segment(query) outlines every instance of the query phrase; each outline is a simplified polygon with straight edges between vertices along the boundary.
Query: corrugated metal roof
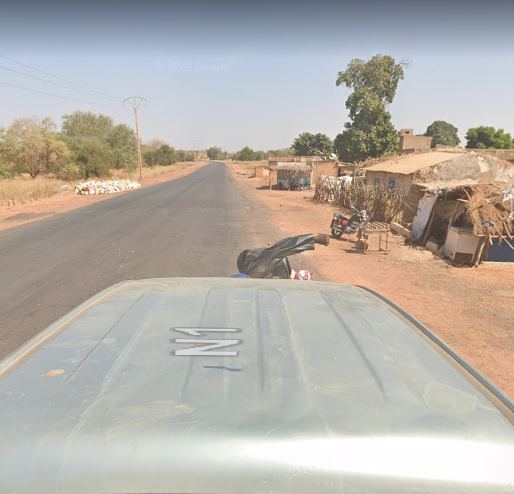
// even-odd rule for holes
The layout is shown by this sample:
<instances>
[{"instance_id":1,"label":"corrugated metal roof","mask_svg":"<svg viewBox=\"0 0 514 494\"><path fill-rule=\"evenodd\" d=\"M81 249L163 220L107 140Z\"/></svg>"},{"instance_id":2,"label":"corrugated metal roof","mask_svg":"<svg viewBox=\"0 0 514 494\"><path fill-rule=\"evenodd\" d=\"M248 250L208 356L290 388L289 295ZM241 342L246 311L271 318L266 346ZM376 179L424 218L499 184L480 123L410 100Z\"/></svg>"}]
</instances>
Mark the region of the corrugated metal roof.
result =
<instances>
[{"instance_id":1,"label":"corrugated metal roof","mask_svg":"<svg viewBox=\"0 0 514 494\"><path fill-rule=\"evenodd\" d=\"M399 157L376 164L364 169L367 171L376 171L403 174L407 175L415 172L418 170L436 165L446 161L452 160L456 157L461 155L461 153L449 152L431 152L408 155L403 157Z\"/></svg>"}]
</instances>

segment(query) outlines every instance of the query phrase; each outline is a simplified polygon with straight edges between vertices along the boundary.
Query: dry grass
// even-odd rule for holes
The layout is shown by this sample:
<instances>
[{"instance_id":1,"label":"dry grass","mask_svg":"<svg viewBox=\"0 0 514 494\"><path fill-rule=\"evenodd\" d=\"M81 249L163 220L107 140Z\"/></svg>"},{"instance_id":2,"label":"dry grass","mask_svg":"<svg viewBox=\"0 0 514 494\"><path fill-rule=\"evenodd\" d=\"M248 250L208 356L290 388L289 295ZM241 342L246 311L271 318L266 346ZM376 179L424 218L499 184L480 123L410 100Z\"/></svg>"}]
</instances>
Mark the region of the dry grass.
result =
<instances>
[{"instance_id":1,"label":"dry grass","mask_svg":"<svg viewBox=\"0 0 514 494\"><path fill-rule=\"evenodd\" d=\"M249 178L254 178L255 176L255 168L259 166L266 166L270 163L266 160L267 161L250 161L246 162L234 160L227 160L225 161L232 164L236 164L246 169L248 171L244 174Z\"/></svg>"},{"instance_id":2,"label":"dry grass","mask_svg":"<svg viewBox=\"0 0 514 494\"><path fill-rule=\"evenodd\" d=\"M164 175L171 174L177 171L180 171L194 165L194 162L181 162L173 165L167 166L143 167L143 178L146 179L153 178ZM134 180L139 180L139 170L129 174L126 170L112 170L112 179L120 179L122 178Z\"/></svg>"},{"instance_id":3,"label":"dry grass","mask_svg":"<svg viewBox=\"0 0 514 494\"><path fill-rule=\"evenodd\" d=\"M63 182L55 179L44 177L38 177L34 179L22 177L0 180L0 205L5 206L18 203L25 203L54 196L60 192Z\"/></svg>"},{"instance_id":4,"label":"dry grass","mask_svg":"<svg viewBox=\"0 0 514 494\"><path fill-rule=\"evenodd\" d=\"M0 180L0 206L6 206L26 203L54 196L61 192L61 185L64 185L66 182L52 178L39 176L35 179L23 176L12 179L6 179ZM148 179L180 171L193 165L193 162L175 163L170 166L159 166L143 169L143 178ZM126 178L137 181L139 178L139 172L129 173L123 170L113 170L111 179L117 179ZM73 189L75 184L85 181L80 179L67 184Z\"/></svg>"},{"instance_id":5,"label":"dry grass","mask_svg":"<svg viewBox=\"0 0 514 494\"><path fill-rule=\"evenodd\" d=\"M496 236L501 237L507 236L511 239L512 224L508 222L510 207L509 203L503 203L503 191L506 187L490 184L492 185L480 185L472 188L472 194L469 198L466 207L470 219L473 224L473 231L474 235Z\"/></svg>"},{"instance_id":6,"label":"dry grass","mask_svg":"<svg viewBox=\"0 0 514 494\"><path fill-rule=\"evenodd\" d=\"M246 168L249 170L255 170L255 167L262 166L266 166L270 163L266 160L262 161L249 161L245 162L241 161L235 161L228 161L231 163L237 164Z\"/></svg>"}]
</instances>

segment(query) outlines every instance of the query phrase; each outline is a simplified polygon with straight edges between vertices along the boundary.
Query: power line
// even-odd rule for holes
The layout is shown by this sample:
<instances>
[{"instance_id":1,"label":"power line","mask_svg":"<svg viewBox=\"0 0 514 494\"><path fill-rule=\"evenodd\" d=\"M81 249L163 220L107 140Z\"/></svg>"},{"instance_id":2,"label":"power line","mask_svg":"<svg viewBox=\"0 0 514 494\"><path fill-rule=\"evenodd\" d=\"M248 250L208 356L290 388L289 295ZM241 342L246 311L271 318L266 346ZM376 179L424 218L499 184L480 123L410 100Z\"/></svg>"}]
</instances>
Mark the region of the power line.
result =
<instances>
[{"instance_id":1,"label":"power line","mask_svg":"<svg viewBox=\"0 0 514 494\"><path fill-rule=\"evenodd\" d=\"M76 86L81 88L101 95L104 97L112 99L117 101L121 101L121 98L117 98L111 95L106 94L99 91L93 90L86 87L77 83L73 82L50 73L36 68L24 63L18 61L3 55L0 55L0 57L28 68L35 71L42 73L46 75Z\"/></svg>"},{"instance_id":2,"label":"power line","mask_svg":"<svg viewBox=\"0 0 514 494\"><path fill-rule=\"evenodd\" d=\"M71 88L62 84L57 83L50 81L18 71L14 69L0 65L0 69L8 70L9 71L37 80L60 87L70 90L80 92L85 94L89 96L98 97L100 97L95 95L95 94L78 89ZM112 98L113 100L121 102L121 100L116 100Z\"/></svg>"},{"instance_id":3,"label":"power line","mask_svg":"<svg viewBox=\"0 0 514 494\"><path fill-rule=\"evenodd\" d=\"M141 112L146 118L150 123L154 129L155 131L159 132L159 129L155 122L141 109L140 110Z\"/></svg>"},{"instance_id":4,"label":"power line","mask_svg":"<svg viewBox=\"0 0 514 494\"><path fill-rule=\"evenodd\" d=\"M143 110L140 111L152 122L158 132L160 132L166 127L163 123L160 118L156 117L154 113L153 117L155 120L150 119L150 117L143 112Z\"/></svg>"},{"instance_id":5,"label":"power line","mask_svg":"<svg viewBox=\"0 0 514 494\"><path fill-rule=\"evenodd\" d=\"M114 108L118 108L117 106L111 105L101 103L93 102L71 98L59 95L57 95L41 91L31 89L20 86L7 83L0 81L0 84L11 87L31 92L45 95L59 98L67 100L96 105Z\"/></svg>"}]
</instances>

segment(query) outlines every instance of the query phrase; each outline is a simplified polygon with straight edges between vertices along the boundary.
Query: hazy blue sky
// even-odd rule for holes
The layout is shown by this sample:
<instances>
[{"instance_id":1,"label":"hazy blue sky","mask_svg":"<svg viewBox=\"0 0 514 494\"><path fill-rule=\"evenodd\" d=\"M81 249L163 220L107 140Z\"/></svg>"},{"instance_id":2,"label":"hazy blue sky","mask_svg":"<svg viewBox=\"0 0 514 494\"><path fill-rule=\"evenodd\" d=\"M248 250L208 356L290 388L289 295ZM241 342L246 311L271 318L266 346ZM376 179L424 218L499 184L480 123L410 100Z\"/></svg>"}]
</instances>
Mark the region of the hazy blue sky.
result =
<instances>
[{"instance_id":1,"label":"hazy blue sky","mask_svg":"<svg viewBox=\"0 0 514 494\"><path fill-rule=\"evenodd\" d=\"M0 126L7 126L15 117L50 116L59 122L62 115L78 109L111 115L116 121L134 125L133 111L120 103L121 99L135 95L148 98L148 108L143 106L140 122L143 141L158 136L179 148L205 148L217 145L232 152L246 145L262 150L287 147L300 132L322 132L333 138L342 130L347 114L344 105L348 93L346 88L335 86L336 75L353 58L368 58L378 53L412 60L390 109L397 129L409 127L421 134L433 120L444 119L457 126L462 140L468 127L488 124L514 133L514 2L493 0L476 6L471 1L375 2L252 2L156 2L84 2L79 6L68 3L24 2L3 9L0 19L0 54L114 98L73 91L6 70L11 69L69 87L68 83L37 72L0 57L0 82L87 102L69 101L0 84Z\"/></svg>"}]
</instances>

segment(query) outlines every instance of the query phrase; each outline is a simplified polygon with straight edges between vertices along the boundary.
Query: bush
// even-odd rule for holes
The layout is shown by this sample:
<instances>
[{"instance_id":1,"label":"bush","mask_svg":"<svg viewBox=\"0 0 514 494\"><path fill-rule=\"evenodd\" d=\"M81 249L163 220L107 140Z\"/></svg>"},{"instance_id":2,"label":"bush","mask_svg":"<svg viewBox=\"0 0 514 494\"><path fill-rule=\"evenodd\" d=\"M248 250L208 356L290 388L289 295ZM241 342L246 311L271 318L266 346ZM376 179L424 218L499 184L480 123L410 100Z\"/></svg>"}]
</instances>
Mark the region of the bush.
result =
<instances>
[{"instance_id":1,"label":"bush","mask_svg":"<svg viewBox=\"0 0 514 494\"><path fill-rule=\"evenodd\" d=\"M194 161L194 154L190 152L184 150L180 150L178 151L177 152L177 157L180 162L187 162Z\"/></svg>"},{"instance_id":2,"label":"bush","mask_svg":"<svg viewBox=\"0 0 514 494\"><path fill-rule=\"evenodd\" d=\"M174 164L177 160L177 153L174 148L166 144L162 144L159 148L154 149L146 148L143 153L143 157L146 164L151 167L156 166L169 166Z\"/></svg>"},{"instance_id":3,"label":"bush","mask_svg":"<svg viewBox=\"0 0 514 494\"><path fill-rule=\"evenodd\" d=\"M69 146L72 151L75 162L79 165L81 172L81 176L87 179L94 177L109 177L111 174L110 170L113 164L116 160L114 153L106 143L95 137L80 137L69 139Z\"/></svg>"},{"instance_id":4,"label":"bush","mask_svg":"<svg viewBox=\"0 0 514 494\"><path fill-rule=\"evenodd\" d=\"M82 174L79 165L73 163L69 163L57 172L56 177L60 180L67 181L71 181L78 180L82 178Z\"/></svg>"},{"instance_id":5,"label":"bush","mask_svg":"<svg viewBox=\"0 0 514 494\"><path fill-rule=\"evenodd\" d=\"M221 160L226 159L227 153L222 150L221 148L215 146L210 148L209 148L206 153L209 159L212 160Z\"/></svg>"},{"instance_id":6,"label":"bush","mask_svg":"<svg viewBox=\"0 0 514 494\"><path fill-rule=\"evenodd\" d=\"M0 178L3 179L7 179L12 178L16 176L16 173L8 166L4 164L0 163Z\"/></svg>"}]
</instances>

